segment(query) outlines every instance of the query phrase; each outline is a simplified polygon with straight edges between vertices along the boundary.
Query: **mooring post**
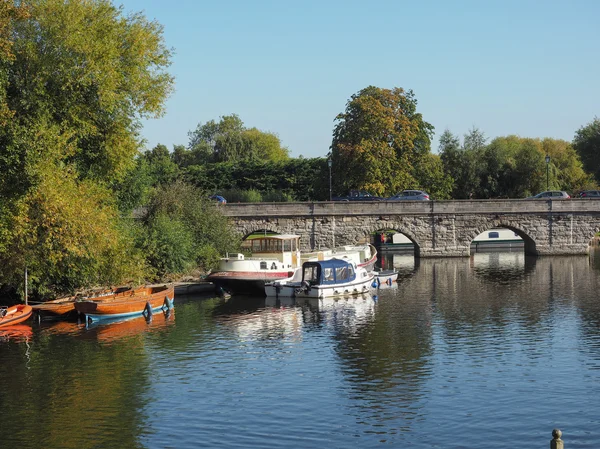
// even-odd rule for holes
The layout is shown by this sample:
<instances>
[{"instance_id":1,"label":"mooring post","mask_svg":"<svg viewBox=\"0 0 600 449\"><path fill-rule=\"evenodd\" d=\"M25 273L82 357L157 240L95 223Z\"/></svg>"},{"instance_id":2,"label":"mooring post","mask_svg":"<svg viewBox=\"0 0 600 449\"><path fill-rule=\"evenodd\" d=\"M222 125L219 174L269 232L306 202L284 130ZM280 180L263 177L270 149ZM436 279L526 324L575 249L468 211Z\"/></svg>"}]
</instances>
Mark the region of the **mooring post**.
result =
<instances>
[{"instance_id":1,"label":"mooring post","mask_svg":"<svg viewBox=\"0 0 600 449\"><path fill-rule=\"evenodd\" d=\"M553 438L550 443L550 449L564 449L564 443L561 439L562 433L559 429L553 429L552 434Z\"/></svg>"}]
</instances>

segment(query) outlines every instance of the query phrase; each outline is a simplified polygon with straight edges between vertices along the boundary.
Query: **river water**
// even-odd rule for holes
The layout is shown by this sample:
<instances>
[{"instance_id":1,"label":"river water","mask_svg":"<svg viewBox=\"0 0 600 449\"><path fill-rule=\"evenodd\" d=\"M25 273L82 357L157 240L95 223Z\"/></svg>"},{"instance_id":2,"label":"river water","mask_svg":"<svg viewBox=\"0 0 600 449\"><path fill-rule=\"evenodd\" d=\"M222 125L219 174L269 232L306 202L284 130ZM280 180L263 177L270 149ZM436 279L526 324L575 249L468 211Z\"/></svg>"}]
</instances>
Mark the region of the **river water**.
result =
<instances>
[{"instance_id":1,"label":"river water","mask_svg":"<svg viewBox=\"0 0 600 449\"><path fill-rule=\"evenodd\" d=\"M387 255L386 265L395 264L402 272L397 286L379 290L375 296L335 301L292 302L240 297L227 300L202 296L177 296L173 315L155 314L150 324L142 318L116 324L89 327L73 322L31 324L0 333L0 448L247 448L481 448L486 447L547 448L554 428L561 428L567 448L596 448L600 439L600 267L594 257L552 257L529 259L521 253L476 254L469 259L442 259L414 261L413 257Z\"/></svg>"}]
</instances>

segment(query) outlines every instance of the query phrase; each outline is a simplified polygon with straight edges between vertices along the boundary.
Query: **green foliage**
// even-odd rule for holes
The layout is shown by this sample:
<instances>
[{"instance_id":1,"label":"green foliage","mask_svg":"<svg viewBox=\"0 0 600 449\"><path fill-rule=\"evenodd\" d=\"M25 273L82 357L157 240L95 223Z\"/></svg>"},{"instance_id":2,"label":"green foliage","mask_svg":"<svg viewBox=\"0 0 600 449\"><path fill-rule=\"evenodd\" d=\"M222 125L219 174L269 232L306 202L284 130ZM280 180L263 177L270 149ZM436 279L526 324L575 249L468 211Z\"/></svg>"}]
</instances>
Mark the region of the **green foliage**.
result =
<instances>
[{"instance_id":1,"label":"green foliage","mask_svg":"<svg viewBox=\"0 0 600 449\"><path fill-rule=\"evenodd\" d=\"M432 154L425 154L415 161L415 176L419 181L419 187L428 192L436 200L450 199L453 185L453 178L444 173L443 164L439 156Z\"/></svg>"},{"instance_id":2,"label":"green foliage","mask_svg":"<svg viewBox=\"0 0 600 449\"><path fill-rule=\"evenodd\" d=\"M257 190L262 195L278 191L282 198L292 199L296 201L324 200L328 198L328 169L326 159L320 158L309 159L299 158L278 162L242 161L235 163L221 163L187 166L184 171L184 179L206 192L223 194L230 202L244 201L249 198L240 196L237 191ZM223 193L232 189L233 193Z\"/></svg>"},{"instance_id":3,"label":"green foliage","mask_svg":"<svg viewBox=\"0 0 600 449\"><path fill-rule=\"evenodd\" d=\"M233 252L239 249L240 239L234 232L227 220L221 213L218 205L208 200L201 191L184 182L176 182L155 191L149 205L145 225L148 235L144 249L148 252L150 264L157 270L157 276L162 277L181 273L194 265L205 269L214 268L218 261L219 255L228 252ZM173 245L170 254L167 249L169 245ZM164 238L159 236L159 232L165 232ZM164 229L169 226L173 227L169 232Z\"/></svg>"},{"instance_id":4,"label":"green foliage","mask_svg":"<svg viewBox=\"0 0 600 449\"><path fill-rule=\"evenodd\" d=\"M419 184L415 164L423 155L430 153L430 140L434 127L423 120L421 114L416 112L417 102L412 91L405 91L401 88L385 89L369 86L351 97L346 106L346 111L337 116L331 149L334 176L334 186L336 191L347 191L351 189L366 190L377 195L387 195L395 193L406 186Z\"/></svg>"},{"instance_id":5,"label":"green foliage","mask_svg":"<svg viewBox=\"0 0 600 449\"><path fill-rule=\"evenodd\" d=\"M293 198L287 194L283 192L279 191L269 191L271 192L267 192L262 195L264 203L265 202L292 202Z\"/></svg>"},{"instance_id":6,"label":"green foliage","mask_svg":"<svg viewBox=\"0 0 600 449\"><path fill-rule=\"evenodd\" d=\"M153 117L162 113L164 100L171 90L172 77L163 70L170 64L170 52L164 46L162 39L162 27L138 14L123 17L120 10L107 1L96 0L90 1L32 0L28 2L30 16L16 24L12 48L15 56L12 64L6 67L8 78L8 102L17 119L16 126L28 127L34 124L57 124L73 146L58 148L56 157L74 165L80 175L101 179L111 176L123 176L138 148L137 133L141 117Z\"/></svg>"},{"instance_id":7,"label":"green foliage","mask_svg":"<svg viewBox=\"0 0 600 449\"><path fill-rule=\"evenodd\" d=\"M486 145L483 133L474 128L465 138L465 144L459 148L457 138L447 130L440 140L440 150L445 172L454 177L453 198L467 198L472 192L475 198L521 198L533 195L548 188L566 190L572 193L591 186L592 181L589 175L583 170L581 162L568 142L554 139L533 139L516 136L498 137ZM546 167L545 156L550 156L550 163Z\"/></svg>"},{"instance_id":8,"label":"green foliage","mask_svg":"<svg viewBox=\"0 0 600 449\"><path fill-rule=\"evenodd\" d=\"M123 226L111 189L133 168L140 143L138 133L142 118L159 116L163 110L163 103L172 87L172 77L164 71L170 63L170 51L164 47L161 26L137 14L122 16L122 10L103 0L31 0L10 8L5 1L0 7L0 165L0 196L2 205L0 259L3 266L0 283L13 288L21 286L24 267L29 267L31 293L41 295L51 292L67 292L80 287L118 283L131 279L143 279L149 270L133 243L128 226ZM118 202L127 210L143 199L146 193L143 186L130 183Z\"/></svg>"},{"instance_id":9,"label":"green foliage","mask_svg":"<svg viewBox=\"0 0 600 449\"><path fill-rule=\"evenodd\" d=\"M149 263L156 271L160 279L168 275L176 275L188 272L196 265L196 255L193 231L180 220L176 218L171 218L164 215L158 215L151 220L148 225L148 238L145 247L147 259Z\"/></svg>"},{"instance_id":10,"label":"green foliage","mask_svg":"<svg viewBox=\"0 0 600 449\"><path fill-rule=\"evenodd\" d=\"M263 198L260 192L254 189L243 190L237 189L229 189L220 192L226 198L229 203L241 203L262 202Z\"/></svg>"},{"instance_id":11,"label":"green foliage","mask_svg":"<svg viewBox=\"0 0 600 449\"><path fill-rule=\"evenodd\" d=\"M281 142L275 134L261 131L255 128L248 129L244 127L243 123L237 115L233 114L228 116L223 116L218 124L213 120L203 124L199 124L195 131L189 133L190 140L189 145L189 153L184 155L180 150L177 158L179 162L187 164L209 162L267 161L276 162L283 161L289 158L287 148L281 146Z\"/></svg>"},{"instance_id":12,"label":"green foliage","mask_svg":"<svg viewBox=\"0 0 600 449\"><path fill-rule=\"evenodd\" d=\"M593 174L597 183L600 183L600 119L596 117L595 119L588 124L580 128L576 133L573 142L573 146L580 158L586 171Z\"/></svg>"}]
</instances>

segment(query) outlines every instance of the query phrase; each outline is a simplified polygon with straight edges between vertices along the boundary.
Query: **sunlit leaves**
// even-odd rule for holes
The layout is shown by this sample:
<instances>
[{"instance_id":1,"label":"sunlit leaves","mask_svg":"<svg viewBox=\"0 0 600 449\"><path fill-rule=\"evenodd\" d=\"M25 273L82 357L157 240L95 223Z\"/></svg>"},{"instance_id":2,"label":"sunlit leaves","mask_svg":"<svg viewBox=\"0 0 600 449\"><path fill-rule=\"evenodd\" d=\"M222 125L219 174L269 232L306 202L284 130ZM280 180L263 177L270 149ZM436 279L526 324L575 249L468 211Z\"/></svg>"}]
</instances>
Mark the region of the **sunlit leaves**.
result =
<instances>
[{"instance_id":1,"label":"sunlit leaves","mask_svg":"<svg viewBox=\"0 0 600 449\"><path fill-rule=\"evenodd\" d=\"M580 156L586 170L594 174L597 183L600 183L600 119L596 117L593 121L577 130L573 143L575 149L579 156Z\"/></svg>"},{"instance_id":2,"label":"sunlit leaves","mask_svg":"<svg viewBox=\"0 0 600 449\"><path fill-rule=\"evenodd\" d=\"M209 162L269 161L276 162L288 159L288 148L282 147L279 137L272 133L261 131L256 128L245 128L241 119L235 114L223 116L218 123L212 120L204 124L199 124L195 131L189 133L190 140L189 145L190 153L186 154L180 150L178 155L179 159L195 160L196 163Z\"/></svg>"},{"instance_id":3,"label":"sunlit leaves","mask_svg":"<svg viewBox=\"0 0 600 449\"><path fill-rule=\"evenodd\" d=\"M338 115L331 148L335 174L334 183L339 193L352 189L366 190L378 195L393 194L404 188L418 188L420 182L415 176L415 164L422 156L430 152L430 139L434 128L428 123L423 121L421 114L416 112L416 100L412 91L405 91L401 88L385 89L369 86L351 97L346 106L346 111Z\"/></svg>"}]
</instances>

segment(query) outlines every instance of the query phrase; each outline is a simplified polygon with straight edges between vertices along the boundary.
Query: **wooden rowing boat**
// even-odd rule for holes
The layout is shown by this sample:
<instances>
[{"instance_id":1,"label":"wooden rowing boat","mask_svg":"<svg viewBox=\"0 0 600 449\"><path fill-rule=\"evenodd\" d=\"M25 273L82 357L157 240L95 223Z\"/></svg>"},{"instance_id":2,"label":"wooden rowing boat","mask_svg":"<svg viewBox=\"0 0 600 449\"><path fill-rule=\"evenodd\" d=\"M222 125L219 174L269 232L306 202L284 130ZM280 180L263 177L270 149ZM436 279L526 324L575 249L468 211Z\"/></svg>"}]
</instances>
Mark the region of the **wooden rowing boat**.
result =
<instances>
[{"instance_id":1,"label":"wooden rowing boat","mask_svg":"<svg viewBox=\"0 0 600 449\"><path fill-rule=\"evenodd\" d=\"M121 287L114 289L110 289L93 292L86 295L77 294L77 295L50 300L40 304L32 305L33 312L43 316L64 317L75 311L75 302L85 300L95 300L101 298L124 295L132 290L131 287Z\"/></svg>"},{"instance_id":2,"label":"wooden rowing boat","mask_svg":"<svg viewBox=\"0 0 600 449\"><path fill-rule=\"evenodd\" d=\"M85 315L87 321L92 322L105 319L125 318L130 316L141 315L148 310L152 311L172 308L174 297L174 287L171 283L170 285L152 286L146 286L118 296L99 297L92 300L78 301L74 304L76 310L80 313Z\"/></svg>"},{"instance_id":3,"label":"wooden rowing boat","mask_svg":"<svg viewBox=\"0 0 600 449\"><path fill-rule=\"evenodd\" d=\"M32 307L28 305L19 304L14 306L9 307L0 309L0 327L10 326L16 324L20 323L28 319L32 314Z\"/></svg>"}]
</instances>

